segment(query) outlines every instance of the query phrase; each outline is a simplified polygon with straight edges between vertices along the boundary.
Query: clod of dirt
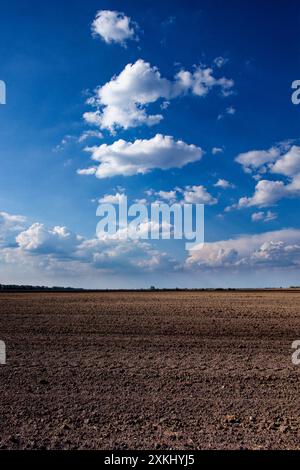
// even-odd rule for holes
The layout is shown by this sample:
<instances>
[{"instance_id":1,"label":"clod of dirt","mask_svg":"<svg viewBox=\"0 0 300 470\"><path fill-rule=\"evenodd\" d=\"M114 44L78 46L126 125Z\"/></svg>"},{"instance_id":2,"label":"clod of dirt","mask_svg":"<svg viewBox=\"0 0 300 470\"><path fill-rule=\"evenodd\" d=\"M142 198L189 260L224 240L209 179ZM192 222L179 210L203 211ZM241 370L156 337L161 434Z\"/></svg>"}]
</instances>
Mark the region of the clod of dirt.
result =
<instances>
[{"instance_id":1,"label":"clod of dirt","mask_svg":"<svg viewBox=\"0 0 300 470\"><path fill-rule=\"evenodd\" d=\"M238 423L241 421L235 416L237 415L226 415L224 418L224 422L228 424L233 424Z\"/></svg>"},{"instance_id":2,"label":"clod of dirt","mask_svg":"<svg viewBox=\"0 0 300 470\"><path fill-rule=\"evenodd\" d=\"M48 385L49 383L49 381L45 379L41 379L39 382L39 384L44 385Z\"/></svg>"}]
</instances>

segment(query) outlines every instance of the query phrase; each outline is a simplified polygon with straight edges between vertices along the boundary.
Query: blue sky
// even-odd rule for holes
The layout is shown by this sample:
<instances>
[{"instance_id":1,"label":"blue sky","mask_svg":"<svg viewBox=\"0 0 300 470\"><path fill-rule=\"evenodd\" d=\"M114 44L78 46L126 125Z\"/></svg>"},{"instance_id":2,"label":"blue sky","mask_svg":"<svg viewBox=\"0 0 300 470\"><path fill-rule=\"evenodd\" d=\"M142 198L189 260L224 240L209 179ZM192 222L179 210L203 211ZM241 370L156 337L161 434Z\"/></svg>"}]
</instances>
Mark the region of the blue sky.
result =
<instances>
[{"instance_id":1,"label":"blue sky","mask_svg":"<svg viewBox=\"0 0 300 470\"><path fill-rule=\"evenodd\" d=\"M300 107L291 102L292 82L300 78L299 22L300 6L298 1L279 1L270 8L268 2L208 1L86 1L60 2L11 1L0 7L0 78L7 84L7 104L0 107L0 283L58 284L91 287L191 286L195 287L280 285L299 284L300 242L299 206L300 182ZM205 248L195 255L184 251L183 242L164 241L123 245L95 240L97 201L111 195L126 194L130 201L146 198L148 202L162 198L161 192L171 192L175 187L177 200L186 200L191 191L195 202L205 203ZM101 147L101 158L96 175L82 175L77 171L95 166L86 147ZM118 159L126 165L118 170L111 154L120 138L126 143L118 151ZM125 163L134 142L137 153L137 165L129 170ZM195 155L192 163L185 163L191 145L201 149L202 157ZM141 139L155 163L150 169L139 144ZM184 143L180 164L172 158L178 148L178 140ZM171 154L162 155L167 136ZM109 162L106 174L102 159Z\"/></svg>"}]
</instances>

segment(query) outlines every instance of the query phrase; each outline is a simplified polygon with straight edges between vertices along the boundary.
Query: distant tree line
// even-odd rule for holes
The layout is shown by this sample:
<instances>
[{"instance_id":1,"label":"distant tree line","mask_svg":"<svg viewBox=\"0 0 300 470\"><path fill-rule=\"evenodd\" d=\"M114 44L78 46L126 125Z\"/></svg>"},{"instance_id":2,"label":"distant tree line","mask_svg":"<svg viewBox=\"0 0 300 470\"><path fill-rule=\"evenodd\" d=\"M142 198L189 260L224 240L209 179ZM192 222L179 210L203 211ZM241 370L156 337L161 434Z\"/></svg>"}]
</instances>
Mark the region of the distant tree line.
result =
<instances>
[{"instance_id":1,"label":"distant tree line","mask_svg":"<svg viewBox=\"0 0 300 470\"><path fill-rule=\"evenodd\" d=\"M66 292L79 291L84 291L84 289L68 287L53 286L53 287L46 286L42 286L20 285L8 285L0 284L0 292L19 291L37 291L42 292L40 291L51 292L49 291L61 292L68 291Z\"/></svg>"},{"instance_id":2,"label":"distant tree line","mask_svg":"<svg viewBox=\"0 0 300 470\"><path fill-rule=\"evenodd\" d=\"M158 288L154 286L150 286L149 288L125 289L90 289L67 287L55 286L51 287L47 286L17 285L10 285L0 284L0 292L65 292L112 292L116 291L121 292L133 291L140 292L146 292L183 291L234 291L239 289L231 288L226 289L220 288L181 288L177 287L173 288Z\"/></svg>"},{"instance_id":3,"label":"distant tree line","mask_svg":"<svg viewBox=\"0 0 300 470\"><path fill-rule=\"evenodd\" d=\"M214 292L243 291L266 291L279 290L300 289L300 287L296 286L291 286L286 288L282 287L276 288L232 288L181 288L177 287L173 288L158 288L152 285L148 288L126 289L89 289L69 287L53 286L52 287L46 286L18 285L11 284L9 285L4 284L0 284L0 293L3 292L126 292L130 291L139 292L182 292L186 291L193 292Z\"/></svg>"}]
</instances>

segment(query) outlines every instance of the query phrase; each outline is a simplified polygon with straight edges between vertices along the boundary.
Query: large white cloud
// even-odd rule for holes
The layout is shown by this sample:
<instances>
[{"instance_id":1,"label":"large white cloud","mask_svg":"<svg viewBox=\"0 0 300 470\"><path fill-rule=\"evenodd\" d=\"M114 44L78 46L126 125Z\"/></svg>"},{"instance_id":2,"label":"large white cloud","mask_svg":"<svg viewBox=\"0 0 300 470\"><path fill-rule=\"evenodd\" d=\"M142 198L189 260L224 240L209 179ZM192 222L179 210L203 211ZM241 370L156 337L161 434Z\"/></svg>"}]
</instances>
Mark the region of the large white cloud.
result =
<instances>
[{"instance_id":1,"label":"large white cloud","mask_svg":"<svg viewBox=\"0 0 300 470\"><path fill-rule=\"evenodd\" d=\"M128 274L134 271L147 272L147 271L172 269L176 266L176 262L169 257L165 252L153 248L150 243L139 240L121 240L117 237L106 236L108 237L96 238L83 241L78 248L76 255L77 259L83 260L82 262L91 264L94 268L105 269L111 271L120 270L124 273Z\"/></svg>"},{"instance_id":2,"label":"large white cloud","mask_svg":"<svg viewBox=\"0 0 300 470\"><path fill-rule=\"evenodd\" d=\"M144 124L149 125L157 124L162 118L162 114L148 115L146 112L145 105L155 102L160 98L169 98L171 91L171 83L166 79L162 78L157 68L150 65L142 60L138 60L133 64L127 64L123 71L101 87L97 89L95 98L90 102L98 108L95 112L84 113L84 117L88 123L97 125L103 129L108 129L112 131L119 127L126 129Z\"/></svg>"},{"instance_id":3,"label":"large white cloud","mask_svg":"<svg viewBox=\"0 0 300 470\"><path fill-rule=\"evenodd\" d=\"M282 198L296 197L300 195L300 147L286 143L284 145L274 146L268 150L256 151L252 151L241 154L235 160L242 165L246 172L254 173L256 178L260 179L256 185L255 190L253 195L249 197L243 197L231 208L240 208L257 206L258 207L265 207L274 205ZM261 179L263 173L265 175L269 174L273 176L278 175L285 180L273 180Z\"/></svg>"},{"instance_id":4,"label":"large white cloud","mask_svg":"<svg viewBox=\"0 0 300 470\"><path fill-rule=\"evenodd\" d=\"M287 195L287 190L284 182L280 181L261 180L256 184L255 189L253 196L249 197L241 197L236 207L239 208L251 207L255 206L260 207L265 207L273 205L281 199Z\"/></svg>"},{"instance_id":5,"label":"large white cloud","mask_svg":"<svg viewBox=\"0 0 300 470\"><path fill-rule=\"evenodd\" d=\"M96 16L92 24L92 31L94 36L100 36L105 42L109 44L114 42L120 44L124 46L127 40L136 38L135 30L136 26L131 20L128 16L121 12L108 10L102 10L97 12Z\"/></svg>"},{"instance_id":6,"label":"large white cloud","mask_svg":"<svg viewBox=\"0 0 300 470\"><path fill-rule=\"evenodd\" d=\"M16 238L17 243L21 249L29 252L43 254L52 254L56 253L69 255L73 252L81 241L82 237L76 235L69 231L66 227L56 226L50 229L46 228L44 224L39 223L35 223L26 230L19 233Z\"/></svg>"},{"instance_id":7,"label":"large white cloud","mask_svg":"<svg viewBox=\"0 0 300 470\"><path fill-rule=\"evenodd\" d=\"M280 155L280 148L273 147L268 150L253 150L243 153L239 154L235 160L242 165L246 172L256 170L261 168L267 163L274 162Z\"/></svg>"},{"instance_id":8,"label":"large white cloud","mask_svg":"<svg viewBox=\"0 0 300 470\"><path fill-rule=\"evenodd\" d=\"M284 175L288 177L294 178L295 176L300 174L300 147L294 145L285 153L278 158L274 164L270 165L270 171L273 173L280 174Z\"/></svg>"},{"instance_id":9,"label":"large white cloud","mask_svg":"<svg viewBox=\"0 0 300 470\"><path fill-rule=\"evenodd\" d=\"M93 160L100 163L97 169L94 167L78 171L79 174L95 174L97 178L104 178L118 175L129 176L139 174L144 174L156 168L165 170L172 168L181 168L187 164L201 159L203 152L201 148L191 144L187 144L181 140L175 141L173 137L159 134L150 139L138 139L132 143L121 139L110 145L105 144L87 149L92 155Z\"/></svg>"},{"instance_id":10,"label":"large white cloud","mask_svg":"<svg viewBox=\"0 0 300 470\"><path fill-rule=\"evenodd\" d=\"M300 267L300 230L294 229L287 229L285 230L274 231L251 235L243 235L232 239L208 243L205 243L202 249L190 252L186 262L187 268L225 268L232 267L236 268L263 267L291 267Z\"/></svg>"},{"instance_id":11,"label":"large white cloud","mask_svg":"<svg viewBox=\"0 0 300 470\"><path fill-rule=\"evenodd\" d=\"M192 72L182 70L176 74L172 81L162 77L158 69L140 58L134 64L128 63L121 73L102 86L97 88L95 96L89 99L88 103L95 107L95 111L86 112L83 117L89 124L98 126L102 129L107 129L113 133L119 128L126 129L143 125L151 126L160 122L163 118L162 113L151 114L147 112L147 106L161 99L165 101L187 93L205 97L212 88L217 87L221 90L222 94L226 95L230 93L234 84L232 80L224 77L216 78L213 74L213 68L199 66Z\"/></svg>"},{"instance_id":12,"label":"large white cloud","mask_svg":"<svg viewBox=\"0 0 300 470\"><path fill-rule=\"evenodd\" d=\"M117 238L109 237L87 239L73 233L65 227L58 227L48 228L42 224L37 223L22 231L16 236L17 244L0 247L0 262L6 275L6 283L9 278L21 283L30 282L48 283L60 280L64 283L77 279L77 285L89 286L89 282L97 283L98 275L107 274L133 276L142 274L162 272L175 273L181 272L181 265L164 252L153 247L151 243L140 240L121 240ZM298 272L300 265L300 229L286 229L251 235L243 235L227 240L205 243L203 248L189 253L183 272L189 273L198 270L214 273L218 270L229 270L238 273L242 270L246 273L253 272L261 268L267 269L270 274L276 269L284 269L286 273ZM23 218L16 221L23 223ZM7 231L11 230L7 225Z\"/></svg>"},{"instance_id":13,"label":"large white cloud","mask_svg":"<svg viewBox=\"0 0 300 470\"><path fill-rule=\"evenodd\" d=\"M24 266L30 266L45 275L51 272L60 274L64 272L69 273L73 269L79 272L96 275L100 271L113 273L114 272L132 273L137 272L150 272L158 270L173 269L176 264L166 253L153 247L151 243L141 240L124 239L120 240L119 236L106 236L88 239L73 233L67 227L57 226L50 228L40 223L35 223L29 227L20 231L16 237L16 243L9 246L0 247L0 263L7 265ZM116 202L123 196L118 193L114 195L107 195L102 199L106 201ZM145 224L142 230L148 231L150 227ZM6 231L11 230L7 224Z\"/></svg>"}]
</instances>

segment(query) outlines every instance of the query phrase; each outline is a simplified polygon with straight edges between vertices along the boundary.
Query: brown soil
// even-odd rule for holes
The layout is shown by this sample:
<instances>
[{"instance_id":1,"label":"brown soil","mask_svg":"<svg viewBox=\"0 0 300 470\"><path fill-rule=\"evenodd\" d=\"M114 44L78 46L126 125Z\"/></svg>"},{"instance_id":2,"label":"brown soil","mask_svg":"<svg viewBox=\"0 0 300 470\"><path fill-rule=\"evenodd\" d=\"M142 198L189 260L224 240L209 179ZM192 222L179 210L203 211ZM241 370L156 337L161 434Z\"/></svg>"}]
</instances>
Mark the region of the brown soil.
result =
<instances>
[{"instance_id":1,"label":"brown soil","mask_svg":"<svg viewBox=\"0 0 300 470\"><path fill-rule=\"evenodd\" d=\"M0 339L7 343L7 364L0 367L0 448L5 449L92 449L253 449L300 448L300 366L293 365L291 343L300 337L300 292L200 292L124 293L86 293L0 294Z\"/></svg>"}]
</instances>

